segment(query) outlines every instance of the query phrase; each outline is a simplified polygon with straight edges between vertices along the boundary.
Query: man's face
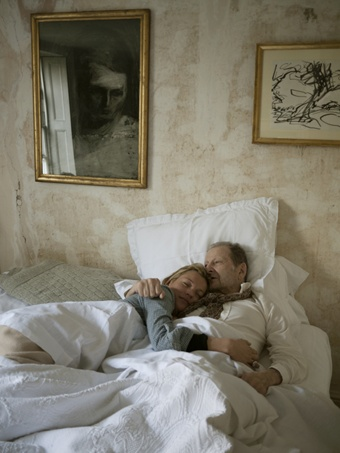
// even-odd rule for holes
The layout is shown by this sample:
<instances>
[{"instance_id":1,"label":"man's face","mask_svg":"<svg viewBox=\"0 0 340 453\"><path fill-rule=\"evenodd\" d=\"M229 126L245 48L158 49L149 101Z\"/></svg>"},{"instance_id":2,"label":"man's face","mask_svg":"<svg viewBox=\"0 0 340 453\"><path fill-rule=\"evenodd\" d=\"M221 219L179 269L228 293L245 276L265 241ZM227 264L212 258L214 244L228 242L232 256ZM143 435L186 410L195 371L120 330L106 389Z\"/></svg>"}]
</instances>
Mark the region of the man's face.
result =
<instances>
[{"instance_id":1,"label":"man's face","mask_svg":"<svg viewBox=\"0 0 340 453\"><path fill-rule=\"evenodd\" d=\"M245 263L235 266L230 256L229 248L226 246L221 246L219 247L215 247L209 250L206 255L205 266L208 272L210 281L209 290L212 292L220 292L226 294L232 294L240 291L240 285L244 280L246 269Z\"/></svg>"},{"instance_id":2,"label":"man's face","mask_svg":"<svg viewBox=\"0 0 340 453\"><path fill-rule=\"evenodd\" d=\"M91 65L92 75L90 88L88 93L91 109L91 114L99 119L108 121L114 119L116 114L121 111L125 101L127 93L127 78L125 74L115 72L102 65L92 63Z\"/></svg>"}]
</instances>

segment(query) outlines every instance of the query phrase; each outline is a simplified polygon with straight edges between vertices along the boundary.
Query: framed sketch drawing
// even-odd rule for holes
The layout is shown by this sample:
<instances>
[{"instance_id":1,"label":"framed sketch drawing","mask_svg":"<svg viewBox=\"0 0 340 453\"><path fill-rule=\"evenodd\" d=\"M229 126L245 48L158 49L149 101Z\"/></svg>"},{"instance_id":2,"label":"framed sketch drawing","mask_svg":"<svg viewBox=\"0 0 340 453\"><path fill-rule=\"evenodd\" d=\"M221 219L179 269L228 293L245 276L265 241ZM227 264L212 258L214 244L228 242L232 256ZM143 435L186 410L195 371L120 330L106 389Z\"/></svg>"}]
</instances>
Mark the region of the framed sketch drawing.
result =
<instances>
[{"instance_id":1,"label":"framed sketch drawing","mask_svg":"<svg viewBox=\"0 0 340 453\"><path fill-rule=\"evenodd\" d=\"M309 145L340 146L340 43L321 43L323 44L257 45L255 88L253 134L253 143L279 143Z\"/></svg>"},{"instance_id":2,"label":"framed sketch drawing","mask_svg":"<svg viewBox=\"0 0 340 453\"><path fill-rule=\"evenodd\" d=\"M147 182L149 37L150 10L124 10L120 11L107 11L37 14L31 15L35 157L35 176L37 181L139 188L146 188Z\"/></svg>"}]
</instances>

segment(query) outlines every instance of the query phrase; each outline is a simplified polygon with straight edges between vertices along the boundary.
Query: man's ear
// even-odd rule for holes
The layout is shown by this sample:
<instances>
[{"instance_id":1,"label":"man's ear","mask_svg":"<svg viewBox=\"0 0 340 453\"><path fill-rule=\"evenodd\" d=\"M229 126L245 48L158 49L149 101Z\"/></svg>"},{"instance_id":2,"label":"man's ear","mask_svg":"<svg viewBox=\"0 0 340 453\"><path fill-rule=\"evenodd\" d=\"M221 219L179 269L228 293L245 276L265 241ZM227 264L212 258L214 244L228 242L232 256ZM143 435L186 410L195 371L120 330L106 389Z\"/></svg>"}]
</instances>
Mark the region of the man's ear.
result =
<instances>
[{"instance_id":1,"label":"man's ear","mask_svg":"<svg viewBox=\"0 0 340 453\"><path fill-rule=\"evenodd\" d=\"M245 281L245 277L247 273L247 267L246 263L241 263L239 266L238 274L239 276L240 283L243 283Z\"/></svg>"}]
</instances>

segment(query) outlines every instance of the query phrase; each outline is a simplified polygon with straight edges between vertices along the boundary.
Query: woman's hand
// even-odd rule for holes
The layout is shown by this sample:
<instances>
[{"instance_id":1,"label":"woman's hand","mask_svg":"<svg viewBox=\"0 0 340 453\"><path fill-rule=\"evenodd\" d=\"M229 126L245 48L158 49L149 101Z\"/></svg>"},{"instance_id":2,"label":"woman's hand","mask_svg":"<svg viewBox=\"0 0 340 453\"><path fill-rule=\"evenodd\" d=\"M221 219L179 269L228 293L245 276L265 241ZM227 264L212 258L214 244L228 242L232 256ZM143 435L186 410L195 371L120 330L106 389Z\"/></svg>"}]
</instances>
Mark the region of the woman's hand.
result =
<instances>
[{"instance_id":1,"label":"woman's hand","mask_svg":"<svg viewBox=\"0 0 340 453\"><path fill-rule=\"evenodd\" d=\"M208 350L226 353L234 360L245 364L253 367L253 362L257 361L259 357L257 351L251 347L250 343L246 340L242 339L218 338L214 337L208 337Z\"/></svg>"},{"instance_id":2,"label":"woman's hand","mask_svg":"<svg viewBox=\"0 0 340 453\"><path fill-rule=\"evenodd\" d=\"M141 280L137 282L125 293L125 297L127 297L137 293L138 294L143 297L155 298L159 297L159 298L163 299L165 295L162 289L160 280L156 278L150 278L148 279Z\"/></svg>"},{"instance_id":3,"label":"woman's hand","mask_svg":"<svg viewBox=\"0 0 340 453\"><path fill-rule=\"evenodd\" d=\"M230 352L228 353L233 360L243 363L247 365L253 366L253 362L256 362L259 358L257 351L251 347L251 343L249 341L242 339L229 339L230 343L229 350Z\"/></svg>"}]
</instances>

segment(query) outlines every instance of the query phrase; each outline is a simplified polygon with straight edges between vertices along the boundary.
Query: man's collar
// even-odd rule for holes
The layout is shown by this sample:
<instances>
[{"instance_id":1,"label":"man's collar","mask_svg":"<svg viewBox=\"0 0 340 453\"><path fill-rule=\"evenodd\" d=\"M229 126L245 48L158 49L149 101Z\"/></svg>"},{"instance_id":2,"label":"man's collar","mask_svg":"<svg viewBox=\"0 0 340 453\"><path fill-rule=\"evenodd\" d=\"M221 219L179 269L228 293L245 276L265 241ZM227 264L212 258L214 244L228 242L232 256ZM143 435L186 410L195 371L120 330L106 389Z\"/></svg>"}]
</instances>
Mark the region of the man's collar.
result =
<instances>
[{"instance_id":1,"label":"man's collar","mask_svg":"<svg viewBox=\"0 0 340 453\"><path fill-rule=\"evenodd\" d=\"M240 294L244 293L246 291L251 288L251 283L249 282L243 282L242 284L241 282Z\"/></svg>"}]
</instances>

